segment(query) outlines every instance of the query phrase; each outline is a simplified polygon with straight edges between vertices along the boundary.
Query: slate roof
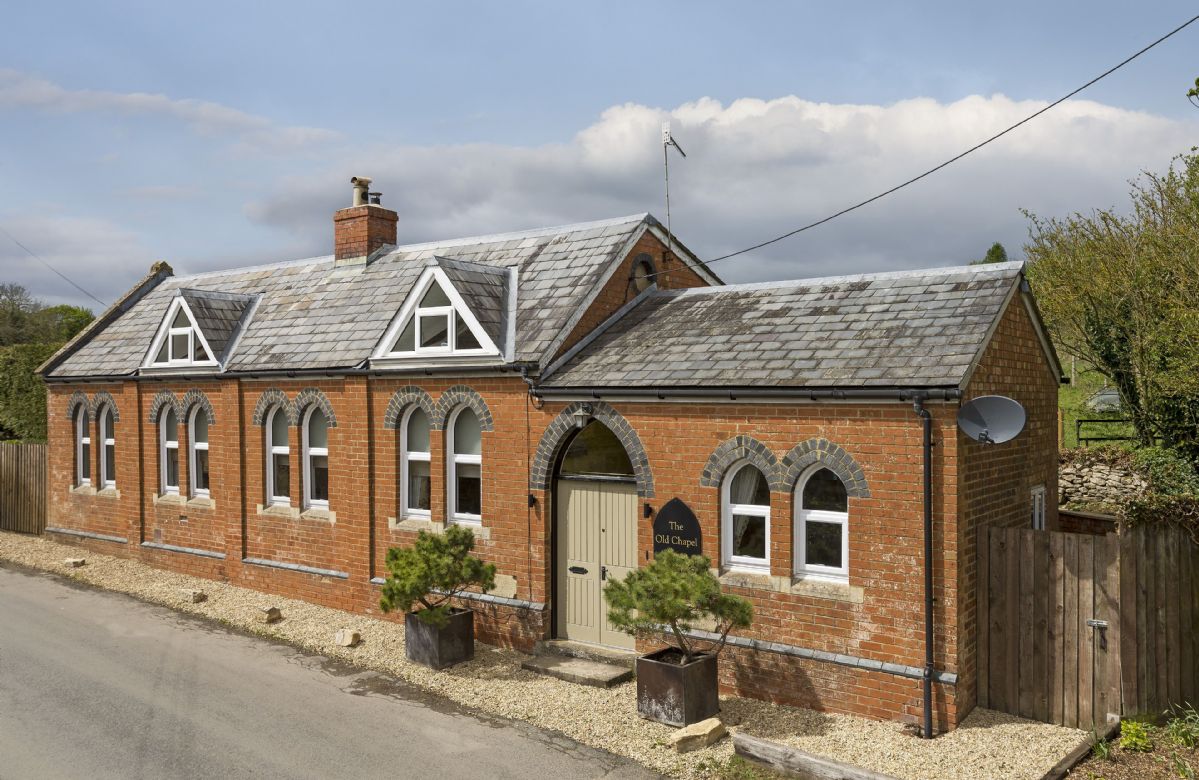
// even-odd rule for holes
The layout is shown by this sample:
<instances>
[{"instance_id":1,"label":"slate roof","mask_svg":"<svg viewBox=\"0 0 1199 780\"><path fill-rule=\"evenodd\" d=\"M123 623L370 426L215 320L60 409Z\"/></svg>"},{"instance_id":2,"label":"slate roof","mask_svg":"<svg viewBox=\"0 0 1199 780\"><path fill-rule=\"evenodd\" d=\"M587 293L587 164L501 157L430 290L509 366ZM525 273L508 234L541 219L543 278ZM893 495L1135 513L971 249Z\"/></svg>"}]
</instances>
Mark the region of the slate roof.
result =
<instances>
[{"instance_id":1,"label":"slate roof","mask_svg":"<svg viewBox=\"0 0 1199 780\"><path fill-rule=\"evenodd\" d=\"M616 219L551 228L398 247L364 267L335 268L332 256L253 267L166 278L100 329L93 331L50 362L49 377L78 377L133 374L139 368L171 300L183 290L261 296L225 369L229 371L330 369L356 367L368 358L426 264L438 256L488 266L518 269L515 361L548 361L547 352L564 333L588 295L630 241L646 226L658 224L648 213Z\"/></svg>"},{"instance_id":2,"label":"slate roof","mask_svg":"<svg viewBox=\"0 0 1199 780\"><path fill-rule=\"evenodd\" d=\"M219 362L223 362L227 356L228 349L239 326L249 311L255 298L253 295L219 293L190 289L179 290L180 296L185 300L195 319L197 325L214 353L213 357Z\"/></svg>"},{"instance_id":3,"label":"slate roof","mask_svg":"<svg viewBox=\"0 0 1199 780\"><path fill-rule=\"evenodd\" d=\"M466 261L438 257L436 262L452 283L474 315L500 351L504 352L507 326L509 273L507 268L499 268Z\"/></svg>"},{"instance_id":4,"label":"slate roof","mask_svg":"<svg viewBox=\"0 0 1199 780\"><path fill-rule=\"evenodd\" d=\"M957 386L984 345L1013 287L1020 283L1022 263L1012 263L654 292L563 358L561 365L551 366L542 385L549 388L624 387L924 387Z\"/></svg>"}]
</instances>

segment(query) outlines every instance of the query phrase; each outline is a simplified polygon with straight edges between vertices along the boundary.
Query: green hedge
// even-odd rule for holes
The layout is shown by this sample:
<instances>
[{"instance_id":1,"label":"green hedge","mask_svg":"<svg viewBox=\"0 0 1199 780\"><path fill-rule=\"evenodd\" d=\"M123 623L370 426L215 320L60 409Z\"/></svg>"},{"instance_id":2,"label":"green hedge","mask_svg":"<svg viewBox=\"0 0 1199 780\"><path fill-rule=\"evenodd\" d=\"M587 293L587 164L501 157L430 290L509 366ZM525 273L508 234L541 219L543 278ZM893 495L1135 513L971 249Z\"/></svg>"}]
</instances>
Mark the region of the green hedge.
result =
<instances>
[{"instance_id":1,"label":"green hedge","mask_svg":"<svg viewBox=\"0 0 1199 780\"><path fill-rule=\"evenodd\" d=\"M0 438L39 441L46 440L46 388L44 382L35 372L37 367L61 347L61 343L46 344L21 344L0 348Z\"/></svg>"}]
</instances>

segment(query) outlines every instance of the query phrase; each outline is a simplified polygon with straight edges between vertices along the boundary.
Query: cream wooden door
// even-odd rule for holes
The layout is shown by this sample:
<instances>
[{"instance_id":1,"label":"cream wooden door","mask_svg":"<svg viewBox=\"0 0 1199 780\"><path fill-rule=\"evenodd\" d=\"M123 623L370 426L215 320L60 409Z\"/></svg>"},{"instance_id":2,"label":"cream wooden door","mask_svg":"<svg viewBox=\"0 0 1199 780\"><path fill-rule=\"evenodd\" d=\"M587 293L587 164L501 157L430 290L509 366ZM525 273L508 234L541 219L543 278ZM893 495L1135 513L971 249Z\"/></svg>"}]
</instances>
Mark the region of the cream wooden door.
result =
<instances>
[{"instance_id":1,"label":"cream wooden door","mask_svg":"<svg viewBox=\"0 0 1199 780\"><path fill-rule=\"evenodd\" d=\"M557 483L557 591L559 602L557 609L557 635L562 638L622 648L634 648L634 638L611 627L606 620L607 608L601 591L607 581L624 577L637 566L637 530L636 511L637 499L635 486L627 483L561 479Z\"/></svg>"}]
</instances>

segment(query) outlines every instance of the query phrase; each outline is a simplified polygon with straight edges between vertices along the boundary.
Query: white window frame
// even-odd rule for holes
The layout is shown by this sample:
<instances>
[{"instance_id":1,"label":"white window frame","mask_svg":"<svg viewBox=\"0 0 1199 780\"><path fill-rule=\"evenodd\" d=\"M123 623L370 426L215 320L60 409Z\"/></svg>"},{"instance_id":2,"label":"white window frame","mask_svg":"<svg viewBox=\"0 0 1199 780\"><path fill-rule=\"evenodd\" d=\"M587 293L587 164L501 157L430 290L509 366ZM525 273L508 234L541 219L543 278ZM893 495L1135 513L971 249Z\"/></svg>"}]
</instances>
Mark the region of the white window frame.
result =
<instances>
[{"instance_id":1,"label":"white window frame","mask_svg":"<svg viewBox=\"0 0 1199 780\"><path fill-rule=\"evenodd\" d=\"M400 447L400 460L401 464L400 483L400 516L423 519L429 519L431 515L431 509L424 509L414 508L409 505L409 464L413 461L431 463L431 451L411 451L408 446L408 432L410 420L415 412L419 410L425 413L430 425L430 450L431 450L431 420L421 407L414 404L404 415L401 422Z\"/></svg>"},{"instance_id":2,"label":"white window frame","mask_svg":"<svg viewBox=\"0 0 1199 780\"><path fill-rule=\"evenodd\" d=\"M78 408L74 421L76 445L76 486L83 487L91 485L90 467L91 455L91 440L87 409L81 404ZM88 457L84 458L83 451L84 445L88 446Z\"/></svg>"},{"instance_id":3,"label":"white window frame","mask_svg":"<svg viewBox=\"0 0 1199 780\"><path fill-rule=\"evenodd\" d=\"M103 488L116 488L115 475L108 474L108 466L107 451L109 446L113 447L115 469L115 435L113 429L113 412L111 406L106 405L100 409L98 427L101 444L100 459L100 483Z\"/></svg>"},{"instance_id":4,"label":"white window frame","mask_svg":"<svg viewBox=\"0 0 1199 780\"><path fill-rule=\"evenodd\" d=\"M1031 489L1030 494L1030 498L1032 506L1031 526L1033 530L1045 530L1046 512L1046 489L1044 485L1039 485Z\"/></svg>"},{"instance_id":5,"label":"white window frame","mask_svg":"<svg viewBox=\"0 0 1199 780\"><path fill-rule=\"evenodd\" d=\"M313 457L323 456L328 458L329 452L328 448L310 447L309 440L309 432L312 415L319 409L319 405L314 404L309 407L304 416L302 427L303 493L303 503L305 508L327 510L329 506L329 499L316 499L312 497L312 487L314 478Z\"/></svg>"},{"instance_id":6,"label":"white window frame","mask_svg":"<svg viewBox=\"0 0 1199 780\"><path fill-rule=\"evenodd\" d=\"M793 499L795 509L794 540L793 559L795 563L795 574L800 577L830 580L840 582L849 582L849 512L837 512L826 510L808 510L803 507L803 493L810 478L818 472L827 468L824 464L816 464L803 473L797 483ZM841 525L841 554L842 566L838 567L806 563L806 535L808 521ZM828 469L841 480L840 476Z\"/></svg>"},{"instance_id":7,"label":"white window frame","mask_svg":"<svg viewBox=\"0 0 1199 780\"><path fill-rule=\"evenodd\" d=\"M199 327L186 301L181 295L173 299L151 345L143 363L143 368L177 368L186 366L213 367L218 365L215 354ZM188 354L180 357L174 356L172 335L188 335ZM190 325L183 327L176 327L172 324L178 311L183 311ZM198 342L209 356L209 360L196 360L196 346ZM168 359L164 362L157 361L157 355L165 341Z\"/></svg>"},{"instance_id":8,"label":"white window frame","mask_svg":"<svg viewBox=\"0 0 1199 780\"><path fill-rule=\"evenodd\" d=\"M752 467L761 472L751 461L743 461L734 465L727 473L721 485L721 546L722 564L724 568L744 571L770 573L771 532L771 505L741 504L733 504L730 500L730 488L736 474L746 467ZM763 518L765 529L765 559L734 555L732 546L733 536L733 515L746 515Z\"/></svg>"},{"instance_id":9,"label":"white window frame","mask_svg":"<svg viewBox=\"0 0 1199 780\"><path fill-rule=\"evenodd\" d=\"M455 410L449 419L450 423L446 426L447 474L447 515L451 523L470 525L481 525L482 521L481 510L479 515L457 512L456 483L457 465L478 465L480 474L480 511L482 507L482 481L483 473L482 464L483 460L482 455L464 454L456 453L455 439L457 422L463 411L471 408L464 405ZM482 449L482 431L480 427L480 449Z\"/></svg>"},{"instance_id":10,"label":"white window frame","mask_svg":"<svg viewBox=\"0 0 1199 780\"><path fill-rule=\"evenodd\" d=\"M501 356L501 351L482 327L448 277L439 267L429 266L421 274L372 355L372 360L428 358L452 358L456 356L471 358ZM447 346L421 347L421 318L440 315L448 316ZM420 302L434 283L438 284L450 302L450 306L421 307ZM458 319L465 323L479 344L479 348L459 349L456 344ZM410 321L415 323L413 349L400 351L396 348L399 337ZM509 284L514 285L515 279L510 275Z\"/></svg>"},{"instance_id":11,"label":"white window frame","mask_svg":"<svg viewBox=\"0 0 1199 780\"><path fill-rule=\"evenodd\" d=\"M195 422L199 414L203 412L207 416L202 406L196 405L188 416L188 461L189 495L194 498L210 498L210 488L198 488L197 477L197 451L209 452L209 442L197 442L195 435ZM211 477L211 455L209 465ZM210 427L212 422L209 418L208 423Z\"/></svg>"},{"instance_id":12,"label":"white window frame","mask_svg":"<svg viewBox=\"0 0 1199 780\"><path fill-rule=\"evenodd\" d=\"M178 495L180 491L177 479L175 486L167 484L167 451L173 448L176 452L176 461L178 467L178 450L179 446L178 435L179 422L176 415L175 438L173 442L166 440L167 421L170 415L168 410L164 409L161 415L159 425L159 451L160 473L160 486L162 495Z\"/></svg>"},{"instance_id":13,"label":"white window frame","mask_svg":"<svg viewBox=\"0 0 1199 780\"><path fill-rule=\"evenodd\" d=\"M289 507L291 503L291 497L276 495L276 487L274 473L274 456L280 454L288 456L289 476L291 472L290 455L290 433L288 445L279 446L274 443L273 423L276 414L287 414L282 406L274 406L267 415L265 428L266 434L266 455L265 474L266 493L269 505ZM290 494L290 483L288 489Z\"/></svg>"}]
</instances>

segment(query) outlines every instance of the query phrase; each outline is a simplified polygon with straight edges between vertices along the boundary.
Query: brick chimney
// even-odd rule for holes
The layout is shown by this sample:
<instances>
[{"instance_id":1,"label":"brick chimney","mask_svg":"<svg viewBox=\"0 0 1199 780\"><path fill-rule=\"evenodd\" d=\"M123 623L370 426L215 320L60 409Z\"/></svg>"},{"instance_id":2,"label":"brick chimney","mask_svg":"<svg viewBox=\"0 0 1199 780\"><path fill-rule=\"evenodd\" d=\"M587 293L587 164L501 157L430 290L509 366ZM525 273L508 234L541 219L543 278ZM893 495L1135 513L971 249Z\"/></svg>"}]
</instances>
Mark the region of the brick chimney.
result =
<instances>
[{"instance_id":1,"label":"brick chimney","mask_svg":"<svg viewBox=\"0 0 1199 780\"><path fill-rule=\"evenodd\" d=\"M338 210L334 215L335 239L335 267L365 265L369 256L383 245L395 245L397 241L397 213L379 205L380 194L368 192L372 179L364 177L352 177L353 199L351 207Z\"/></svg>"}]
</instances>

